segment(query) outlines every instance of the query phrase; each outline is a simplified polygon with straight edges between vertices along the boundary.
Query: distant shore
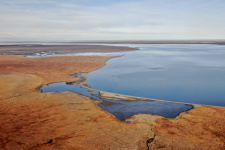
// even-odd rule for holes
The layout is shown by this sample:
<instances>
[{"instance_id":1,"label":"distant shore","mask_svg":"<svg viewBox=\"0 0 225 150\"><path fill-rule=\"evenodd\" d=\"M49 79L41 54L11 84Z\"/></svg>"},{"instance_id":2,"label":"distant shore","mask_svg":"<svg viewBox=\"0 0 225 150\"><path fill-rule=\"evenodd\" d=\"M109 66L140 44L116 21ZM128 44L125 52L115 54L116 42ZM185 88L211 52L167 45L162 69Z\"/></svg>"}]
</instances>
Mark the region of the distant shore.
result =
<instances>
[{"instance_id":1,"label":"distant shore","mask_svg":"<svg viewBox=\"0 0 225 150\"><path fill-rule=\"evenodd\" d=\"M71 41L4 41L6 42L2 41L2 42L0 40L0 46L1 44L1 43L9 43L7 44L14 43L49 43L89 43L106 44L225 44L225 39L220 39L222 40L89 40Z\"/></svg>"},{"instance_id":2,"label":"distant shore","mask_svg":"<svg viewBox=\"0 0 225 150\"><path fill-rule=\"evenodd\" d=\"M70 53L77 53L96 52L112 52L127 51L138 50L135 48L124 46L115 46L97 45L53 45L42 45L30 44L32 45L27 44L23 44L21 45L0 45L0 55L31 55L31 54L44 52L45 53L65 53L63 54Z\"/></svg>"}]
</instances>

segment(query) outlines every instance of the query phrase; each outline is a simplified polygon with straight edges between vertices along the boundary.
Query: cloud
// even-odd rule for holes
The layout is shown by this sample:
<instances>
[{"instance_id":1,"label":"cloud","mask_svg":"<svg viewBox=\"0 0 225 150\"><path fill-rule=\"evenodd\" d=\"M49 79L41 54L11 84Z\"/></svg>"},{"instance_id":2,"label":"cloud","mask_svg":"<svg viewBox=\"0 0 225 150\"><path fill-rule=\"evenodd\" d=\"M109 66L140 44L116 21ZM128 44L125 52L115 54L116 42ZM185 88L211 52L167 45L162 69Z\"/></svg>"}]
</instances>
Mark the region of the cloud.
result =
<instances>
[{"instance_id":1,"label":"cloud","mask_svg":"<svg viewBox=\"0 0 225 150\"><path fill-rule=\"evenodd\" d=\"M225 12L224 8L225 2L217 0L200 0L197 2L193 0L188 1L172 0L169 3L164 0L158 1L159 0L146 1L148 0L132 1L125 0L120 1L116 0L105 0L104 2L99 0L72 1L46 0L41 2L37 0L20 0L2 1L0 0L0 33L1 31L0 40L11 40L9 39L18 40L24 39L31 40L38 40L47 39L52 40L57 39L61 40L100 39L130 39L138 37L140 39L176 39L219 38L225 38L225 30L224 32L225 21L220 18L225 18Z\"/></svg>"}]
</instances>

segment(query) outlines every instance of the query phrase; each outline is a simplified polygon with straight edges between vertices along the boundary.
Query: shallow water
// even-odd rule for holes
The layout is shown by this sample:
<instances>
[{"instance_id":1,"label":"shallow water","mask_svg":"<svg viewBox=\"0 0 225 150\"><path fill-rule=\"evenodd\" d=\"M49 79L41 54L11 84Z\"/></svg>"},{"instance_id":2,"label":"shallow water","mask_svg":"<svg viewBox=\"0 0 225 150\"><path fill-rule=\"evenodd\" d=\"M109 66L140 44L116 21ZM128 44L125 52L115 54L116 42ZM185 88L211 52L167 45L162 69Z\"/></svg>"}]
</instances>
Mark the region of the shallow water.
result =
<instances>
[{"instance_id":1,"label":"shallow water","mask_svg":"<svg viewBox=\"0 0 225 150\"><path fill-rule=\"evenodd\" d=\"M129 44L122 44L128 46L137 47L141 50L127 52L123 52L124 56L110 59L105 66L88 74L87 76L89 86L94 89L116 93L135 96L179 102L212 105L225 106L225 45L207 44L141 44L135 45Z\"/></svg>"},{"instance_id":2,"label":"shallow water","mask_svg":"<svg viewBox=\"0 0 225 150\"><path fill-rule=\"evenodd\" d=\"M83 88L76 84L76 82L57 82L59 83L54 83L46 85L41 85L43 86L39 89L43 92L65 91L70 91L78 93L89 97L93 100L98 100L98 101L97 105L103 109L114 115L116 118L122 121L134 115L142 113L143 114L150 114L163 116L169 118L175 118L180 113L188 110L193 108L193 106L191 105L176 103L165 102L161 101L147 100L135 100L135 101L120 99L103 98L99 97L99 92L97 91L91 91L87 88Z\"/></svg>"},{"instance_id":3,"label":"shallow water","mask_svg":"<svg viewBox=\"0 0 225 150\"><path fill-rule=\"evenodd\" d=\"M191 105L175 103L164 102L158 101L148 101L144 100L128 101L122 100L124 101L112 100L105 100L99 103L98 102L98 106L112 114L117 118L122 121L125 120L125 119L137 114L146 114L159 115L168 118L174 118L179 115L179 113L189 110L193 108Z\"/></svg>"}]
</instances>

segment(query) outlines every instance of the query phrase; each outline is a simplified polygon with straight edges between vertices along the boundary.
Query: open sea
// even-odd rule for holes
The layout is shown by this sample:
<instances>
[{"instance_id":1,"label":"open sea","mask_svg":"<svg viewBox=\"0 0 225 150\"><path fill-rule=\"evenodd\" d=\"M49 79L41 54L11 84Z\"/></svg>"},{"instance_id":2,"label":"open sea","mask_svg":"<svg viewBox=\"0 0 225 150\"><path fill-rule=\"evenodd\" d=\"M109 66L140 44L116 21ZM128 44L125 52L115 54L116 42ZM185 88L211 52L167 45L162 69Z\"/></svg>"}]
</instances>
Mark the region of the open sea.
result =
<instances>
[{"instance_id":1,"label":"open sea","mask_svg":"<svg viewBox=\"0 0 225 150\"><path fill-rule=\"evenodd\" d=\"M123 55L120 57L114 58L109 60L104 67L89 73L87 76L89 86L94 89L110 92L134 96L180 102L199 104L222 106L225 106L225 45L209 44L117 44L115 45L124 46L136 47L140 49L135 51L113 53L116 55Z\"/></svg>"}]
</instances>

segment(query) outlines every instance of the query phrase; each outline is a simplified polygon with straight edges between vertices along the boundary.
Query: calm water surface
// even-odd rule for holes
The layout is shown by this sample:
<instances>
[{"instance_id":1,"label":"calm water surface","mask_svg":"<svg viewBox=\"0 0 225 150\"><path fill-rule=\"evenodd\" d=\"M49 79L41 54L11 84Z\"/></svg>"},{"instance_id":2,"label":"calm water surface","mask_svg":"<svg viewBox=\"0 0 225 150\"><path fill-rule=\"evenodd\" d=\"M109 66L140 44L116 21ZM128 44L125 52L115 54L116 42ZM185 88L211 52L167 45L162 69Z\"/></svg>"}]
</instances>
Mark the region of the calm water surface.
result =
<instances>
[{"instance_id":1,"label":"calm water surface","mask_svg":"<svg viewBox=\"0 0 225 150\"><path fill-rule=\"evenodd\" d=\"M123 56L111 59L107 62L105 66L88 74L88 84L94 89L123 94L142 97L180 102L211 105L225 106L225 45L207 44L143 44L133 45L123 44L126 46L138 47L140 50L135 51L118 53L119 55L124 54Z\"/></svg>"},{"instance_id":2,"label":"calm water surface","mask_svg":"<svg viewBox=\"0 0 225 150\"><path fill-rule=\"evenodd\" d=\"M121 57L114 58L109 60L104 67L87 74L88 86L94 89L127 95L180 102L212 105L225 106L225 45L205 44L151 44L127 45L126 46L138 47L141 50L126 52L102 53L103 56L122 55ZM60 91L72 91L89 97L93 100L99 100L98 106L114 115L117 118L122 121L132 116L140 113L160 115L169 118L174 118L182 112L192 109L192 105L183 104L150 100L141 100L130 101L122 99L103 99L99 97L99 92L95 91L90 91L86 88L81 88L78 84L80 82L61 82L44 85L40 88L43 92ZM82 55L95 55L95 53L88 54L86 53Z\"/></svg>"},{"instance_id":3,"label":"calm water surface","mask_svg":"<svg viewBox=\"0 0 225 150\"><path fill-rule=\"evenodd\" d=\"M192 109L193 107L192 105L176 103L148 100L142 100L138 99L133 101L129 100L122 99L104 98L99 97L100 95L98 91L90 91L89 89L80 87L78 82L59 82L58 83L54 83L46 85L42 85L41 89L40 87L41 92L65 91L70 91L78 93L82 95L90 97L93 100L98 100L98 106L112 114L118 119L122 121L125 121L125 119L137 114L143 113L144 114L150 114L163 116L169 118L174 118L182 112Z\"/></svg>"}]
</instances>

